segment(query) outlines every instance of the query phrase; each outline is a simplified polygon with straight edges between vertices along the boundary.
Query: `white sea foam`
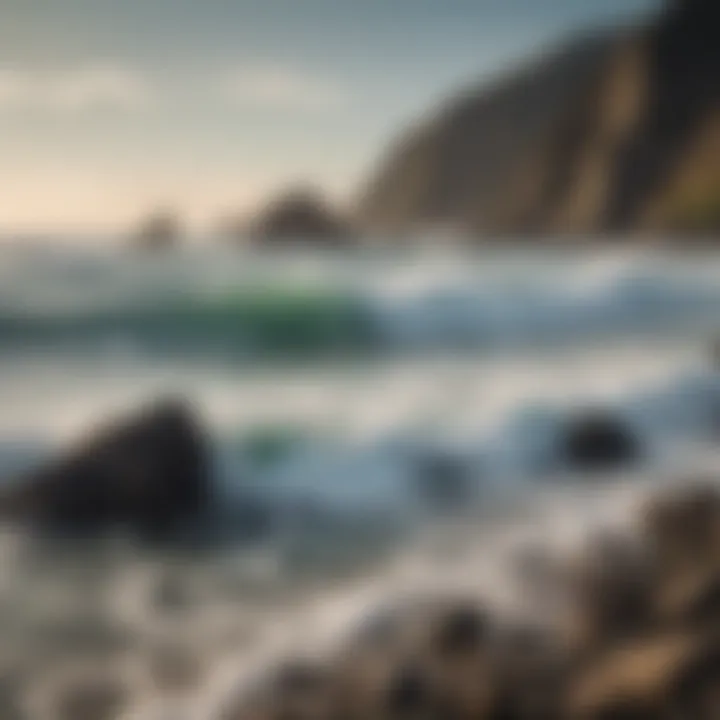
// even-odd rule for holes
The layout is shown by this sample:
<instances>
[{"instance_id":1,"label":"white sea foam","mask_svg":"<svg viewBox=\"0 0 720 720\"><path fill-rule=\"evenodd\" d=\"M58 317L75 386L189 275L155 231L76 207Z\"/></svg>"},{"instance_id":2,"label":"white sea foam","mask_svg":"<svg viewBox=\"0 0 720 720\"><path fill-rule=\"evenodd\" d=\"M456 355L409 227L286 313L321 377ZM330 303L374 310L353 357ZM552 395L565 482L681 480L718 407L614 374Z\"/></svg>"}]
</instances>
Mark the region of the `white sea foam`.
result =
<instances>
[{"instance_id":1,"label":"white sea foam","mask_svg":"<svg viewBox=\"0 0 720 720\"><path fill-rule=\"evenodd\" d=\"M509 611L527 612L512 567L528 548L566 554L599 526L624 526L639 497L660 483L689 473L718 470L716 439L720 434L720 378L707 349L720 319L720 258L675 259L647 252L533 257L495 251L468 257L249 258L206 253L145 264L121 255L63 259L36 256L3 263L2 316L56 312L59 301L65 315L139 306L152 308L177 298L200 300L230 298L244 285L282 282L346 292L363 299L388 343L374 356L314 357L291 363L237 360L216 347L199 355L177 346L158 352L111 322L94 336L44 338L44 344L6 342L0 346L0 465L13 471L84 434L99 422L160 395L181 394L193 400L210 431L225 492L258 493L283 519L269 536L256 543L225 546L210 556L154 553L122 542L90 548L39 547L9 530L0 538L2 623L20 628L7 638L5 654L21 647L38 661L33 680L43 685L53 668L36 659L67 647L52 632L89 628L101 647L119 633L129 647L114 651L138 679L127 717L204 719L216 705L290 652L328 653L372 613L438 591L476 595ZM592 405L607 406L628 422L650 451L644 465L628 473L588 481L546 461L567 414ZM451 518L426 504L418 493L413 462L434 451L449 451L468 464L477 492L468 508ZM203 681L180 699L156 692L145 667L154 645L170 639L188 645L208 666ZM283 438L269 459L252 457L251 437L279 431ZM182 607L159 612L157 596L166 581ZM191 319L175 315L182 335Z\"/></svg>"}]
</instances>

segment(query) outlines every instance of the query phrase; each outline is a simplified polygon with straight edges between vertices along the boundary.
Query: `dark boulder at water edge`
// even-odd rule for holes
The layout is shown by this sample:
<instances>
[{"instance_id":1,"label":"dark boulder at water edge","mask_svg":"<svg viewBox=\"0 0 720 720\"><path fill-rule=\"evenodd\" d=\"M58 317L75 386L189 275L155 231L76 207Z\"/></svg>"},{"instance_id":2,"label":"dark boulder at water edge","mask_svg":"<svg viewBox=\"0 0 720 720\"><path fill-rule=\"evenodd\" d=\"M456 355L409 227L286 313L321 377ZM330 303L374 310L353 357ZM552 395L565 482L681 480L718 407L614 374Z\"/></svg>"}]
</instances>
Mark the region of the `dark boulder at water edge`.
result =
<instances>
[{"instance_id":1,"label":"dark boulder at water edge","mask_svg":"<svg viewBox=\"0 0 720 720\"><path fill-rule=\"evenodd\" d=\"M559 443L560 460L573 469L584 471L597 471L612 470L638 461L643 453L642 443L633 428L621 418L607 411L596 410L577 415L568 420Z\"/></svg>"},{"instance_id":2,"label":"dark boulder at water edge","mask_svg":"<svg viewBox=\"0 0 720 720\"><path fill-rule=\"evenodd\" d=\"M0 514L10 521L22 521L39 528L73 534L102 531L115 527L128 527L148 537L161 536L187 521L197 520L209 504L212 495L208 451L203 433L189 409L179 402L170 401L159 404L131 418L120 421L101 430L82 445L13 484L0 497Z\"/></svg>"}]
</instances>

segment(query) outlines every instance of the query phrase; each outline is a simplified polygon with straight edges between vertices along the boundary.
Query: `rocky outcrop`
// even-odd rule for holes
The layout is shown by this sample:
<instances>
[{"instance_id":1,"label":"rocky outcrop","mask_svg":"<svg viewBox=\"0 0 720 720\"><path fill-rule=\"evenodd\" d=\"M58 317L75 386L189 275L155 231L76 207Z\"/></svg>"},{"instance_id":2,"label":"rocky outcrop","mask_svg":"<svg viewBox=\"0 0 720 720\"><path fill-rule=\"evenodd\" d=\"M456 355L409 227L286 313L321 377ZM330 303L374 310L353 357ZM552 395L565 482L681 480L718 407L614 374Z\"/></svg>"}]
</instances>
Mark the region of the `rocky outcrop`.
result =
<instances>
[{"instance_id":1,"label":"rocky outcrop","mask_svg":"<svg viewBox=\"0 0 720 720\"><path fill-rule=\"evenodd\" d=\"M568 420L560 438L558 450L559 460L572 469L583 471L610 470L637 462L643 454L642 445L635 431L623 419L605 411L594 411L572 417Z\"/></svg>"},{"instance_id":2,"label":"rocky outcrop","mask_svg":"<svg viewBox=\"0 0 720 720\"><path fill-rule=\"evenodd\" d=\"M142 221L133 238L134 245L141 250L149 252L160 252L174 248L178 243L182 234L181 224L177 216L172 211L157 211Z\"/></svg>"},{"instance_id":3,"label":"rocky outcrop","mask_svg":"<svg viewBox=\"0 0 720 720\"><path fill-rule=\"evenodd\" d=\"M128 527L150 537L164 534L183 522L199 518L209 504L211 495L208 452L203 434L188 409L174 401L157 406L137 416L105 428L81 446L30 475L19 479L0 495L0 513L6 520L27 523L40 528L72 534L103 531L117 526Z\"/></svg>"},{"instance_id":4,"label":"rocky outcrop","mask_svg":"<svg viewBox=\"0 0 720 720\"><path fill-rule=\"evenodd\" d=\"M717 7L709 0L671 1L665 11L646 26L588 37L501 79L494 86L467 93L413 133L406 134L362 193L359 215L368 227L386 230L403 230L426 224L449 226L482 235L639 233L702 233L720 229L720 87L716 81L720 67L720 26Z\"/></svg>"},{"instance_id":5,"label":"rocky outcrop","mask_svg":"<svg viewBox=\"0 0 720 720\"><path fill-rule=\"evenodd\" d=\"M345 245L351 238L351 227L336 213L328 205L317 192L303 188L298 188L289 191L270 203L249 226L249 235L259 245L306 244L320 244L328 247Z\"/></svg>"},{"instance_id":6,"label":"rocky outcrop","mask_svg":"<svg viewBox=\"0 0 720 720\"><path fill-rule=\"evenodd\" d=\"M543 720L669 720L676 718L711 720L720 716L720 653L720 595L705 598L704 612L699 617L690 603L671 616L665 614L662 599L665 588L686 585L686 576L700 573L720 584L720 495L716 484L691 483L655 497L640 512L634 535L604 537L569 561L554 623L525 625L506 617L499 617L471 600L434 603L412 607L392 618L392 629L356 638L329 663L308 665L297 663L271 677L250 696L233 698L220 716L224 720L277 720L289 717L323 720L333 718L418 720L428 718ZM583 618L584 632L578 634L577 618Z\"/></svg>"}]
</instances>

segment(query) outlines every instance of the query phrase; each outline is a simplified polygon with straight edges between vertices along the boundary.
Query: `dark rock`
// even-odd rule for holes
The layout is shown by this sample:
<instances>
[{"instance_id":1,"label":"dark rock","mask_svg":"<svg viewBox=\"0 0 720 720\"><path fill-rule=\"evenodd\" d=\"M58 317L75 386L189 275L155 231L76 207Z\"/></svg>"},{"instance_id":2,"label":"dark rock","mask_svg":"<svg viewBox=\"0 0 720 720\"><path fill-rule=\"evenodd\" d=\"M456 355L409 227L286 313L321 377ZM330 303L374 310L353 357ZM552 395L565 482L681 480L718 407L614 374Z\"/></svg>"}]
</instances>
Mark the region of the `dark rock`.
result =
<instances>
[{"instance_id":1,"label":"dark rock","mask_svg":"<svg viewBox=\"0 0 720 720\"><path fill-rule=\"evenodd\" d=\"M720 650L715 637L715 642L711 642L685 666L673 689L673 705L677 710L676 717L682 716L699 720L711 720L717 717L720 706L720 696L718 692L720 685Z\"/></svg>"},{"instance_id":2,"label":"dark rock","mask_svg":"<svg viewBox=\"0 0 720 720\"><path fill-rule=\"evenodd\" d=\"M272 681L273 690L280 693L303 695L317 692L326 687L328 679L327 674L320 668L308 663L300 662L292 662L286 664L279 669Z\"/></svg>"},{"instance_id":3,"label":"dark rock","mask_svg":"<svg viewBox=\"0 0 720 720\"><path fill-rule=\"evenodd\" d=\"M280 668L259 688L233 699L223 711L220 716L222 720L291 720L311 720L334 717L332 709L334 699L330 691L328 676L323 669L299 661L287 663Z\"/></svg>"},{"instance_id":4,"label":"dark rock","mask_svg":"<svg viewBox=\"0 0 720 720\"><path fill-rule=\"evenodd\" d=\"M497 648L488 663L493 672L490 711L485 717L519 720L555 720L561 716L559 702L567 672L567 659L560 650L555 639L538 627L522 626L507 628L497 642Z\"/></svg>"},{"instance_id":5,"label":"dark rock","mask_svg":"<svg viewBox=\"0 0 720 720\"><path fill-rule=\"evenodd\" d=\"M673 490L656 497L645 507L642 519L642 530L655 564L658 578L655 602L659 621L666 624L699 627L720 619L720 491L710 483L693 483L688 486Z\"/></svg>"},{"instance_id":6,"label":"dark rock","mask_svg":"<svg viewBox=\"0 0 720 720\"><path fill-rule=\"evenodd\" d=\"M588 648L592 652L610 643L640 634L653 624L652 599L655 588L655 577L648 559L625 539L608 536L596 539L588 552L581 555L578 564L569 579L573 609L568 615L571 644L584 653Z\"/></svg>"},{"instance_id":7,"label":"dark rock","mask_svg":"<svg viewBox=\"0 0 720 720\"><path fill-rule=\"evenodd\" d=\"M620 646L598 657L588 668L581 671L569 689L566 717L590 720L604 720L612 718L627 718L647 720L677 717L698 717L683 711L679 716L671 713L680 701L686 703L691 687L697 688L706 677L712 663L706 663L708 643L703 639L681 634L670 634Z\"/></svg>"},{"instance_id":8,"label":"dark rock","mask_svg":"<svg viewBox=\"0 0 720 720\"><path fill-rule=\"evenodd\" d=\"M697 566L698 562L720 561L720 492L715 485L702 482L685 482L681 487L654 497L644 509L642 520L643 532L664 574L675 574L677 570Z\"/></svg>"},{"instance_id":9,"label":"dark rock","mask_svg":"<svg viewBox=\"0 0 720 720\"><path fill-rule=\"evenodd\" d=\"M66 456L27 476L0 496L0 513L10 521L25 521L41 528L71 533L97 532L116 526L127 526L149 536L164 534L186 521L196 520L208 506L211 495L208 454L203 435L188 409L178 403L168 401L135 417L106 428Z\"/></svg>"},{"instance_id":10,"label":"dark rock","mask_svg":"<svg viewBox=\"0 0 720 720\"><path fill-rule=\"evenodd\" d=\"M561 460L573 469L584 471L605 471L617 469L635 462L641 458L643 450L640 440L632 429L625 421L609 412L593 411L571 418L568 422L560 442L559 453Z\"/></svg>"},{"instance_id":11,"label":"dark rock","mask_svg":"<svg viewBox=\"0 0 720 720\"><path fill-rule=\"evenodd\" d=\"M391 718L413 718L422 717L423 710L427 711L432 699L432 687L421 669L413 666L399 668L397 673L393 676L388 684L385 705L385 709Z\"/></svg>"},{"instance_id":12,"label":"dark rock","mask_svg":"<svg viewBox=\"0 0 720 720\"><path fill-rule=\"evenodd\" d=\"M288 192L267 206L251 225L250 234L259 244L318 243L330 247L347 244L351 235L349 226L329 208L319 195L311 190L300 188Z\"/></svg>"},{"instance_id":13,"label":"dark rock","mask_svg":"<svg viewBox=\"0 0 720 720\"><path fill-rule=\"evenodd\" d=\"M433 652L443 657L450 657L475 652L481 649L490 631L490 622L481 611L471 606L459 607L449 611L440 617L432 635L431 644Z\"/></svg>"},{"instance_id":14,"label":"dark rock","mask_svg":"<svg viewBox=\"0 0 720 720\"><path fill-rule=\"evenodd\" d=\"M655 610L658 622L665 626L701 629L716 624L720 617L720 570L713 569L707 572L702 572L685 577L681 575L672 581L667 581L659 587L655 601Z\"/></svg>"}]
</instances>

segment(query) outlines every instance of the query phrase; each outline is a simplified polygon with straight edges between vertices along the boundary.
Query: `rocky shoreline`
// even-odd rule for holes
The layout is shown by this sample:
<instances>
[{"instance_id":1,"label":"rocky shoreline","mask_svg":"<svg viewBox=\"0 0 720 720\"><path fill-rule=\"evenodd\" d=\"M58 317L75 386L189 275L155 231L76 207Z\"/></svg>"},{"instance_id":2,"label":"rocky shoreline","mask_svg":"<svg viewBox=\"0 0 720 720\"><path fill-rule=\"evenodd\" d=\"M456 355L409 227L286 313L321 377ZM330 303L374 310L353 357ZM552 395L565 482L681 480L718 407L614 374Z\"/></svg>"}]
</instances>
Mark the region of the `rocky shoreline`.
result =
<instances>
[{"instance_id":1,"label":"rocky shoreline","mask_svg":"<svg viewBox=\"0 0 720 720\"><path fill-rule=\"evenodd\" d=\"M712 482L689 481L678 489L660 493L645 503L637 518L633 537L599 537L578 558L538 574L538 580L551 584L556 594L555 616L551 623L533 624L508 621L470 601L445 602L409 610L386 622L374 623L326 664L290 663L276 671L265 684L227 706L221 720L307 720L400 718L558 720L717 718L720 708L720 492Z\"/></svg>"},{"instance_id":2,"label":"rocky shoreline","mask_svg":"<svg viewBox=\"0 0 720 720\"><path fill-rule=\"evenodd\" d=\"M331 622L316 595L261 594L248 606L249 580L211 553L184 556L182 549L153 541L172 538L189 520L207 525L207 509L218 501L213 491L208 437L190 408L168 400L106 427L63 457L26 477L0 497L5 518L44 532L37 538L44 550L8 559L0 600L8 619L19 602L26 625L5 619L5 649L0 655L0 718L71 720L328 720L638 720L715 719L720 711L720 516L720 484L714 477L632 486L632 500L641 500L627 527L592 531L577 513L584 540L554 551L542 530L520 556L497 555L522 594L521 611L479 593L461 594L433 575L432 596L397 582L402 601L387 611L372 592L353 621ZM560 446L565 465L593 476L587 483L612 494L604 476L632 464L642 447L618 417L596 411L573 415ZM441 455L422 468L433 497L445 503L448 483L454 487L451 505L462 504L463 470ZM303 619L308 608L316 629L332 629L326 642L315 648L312 631L265 654L267 642ZM497 550L486 537L474 537L463 572L481 574L483 554ZM104 552L105 532L118 526L133 531L140 545ZM259 633L254 611L271 623ZM63 555L69 529L75 544ZM240 526L251 516L244 512L235 519Z\"/></svg>"}]
</instances>

